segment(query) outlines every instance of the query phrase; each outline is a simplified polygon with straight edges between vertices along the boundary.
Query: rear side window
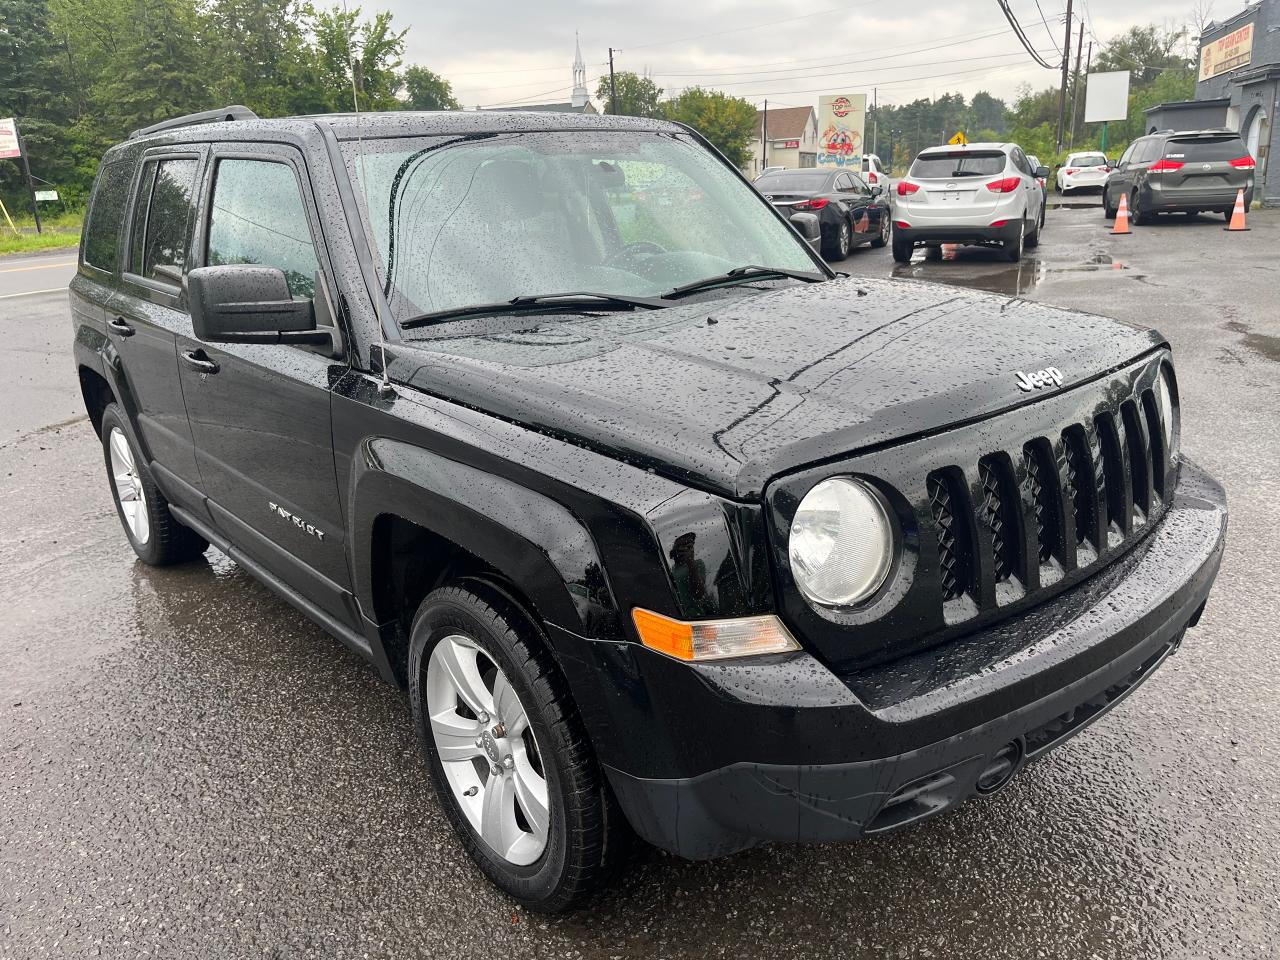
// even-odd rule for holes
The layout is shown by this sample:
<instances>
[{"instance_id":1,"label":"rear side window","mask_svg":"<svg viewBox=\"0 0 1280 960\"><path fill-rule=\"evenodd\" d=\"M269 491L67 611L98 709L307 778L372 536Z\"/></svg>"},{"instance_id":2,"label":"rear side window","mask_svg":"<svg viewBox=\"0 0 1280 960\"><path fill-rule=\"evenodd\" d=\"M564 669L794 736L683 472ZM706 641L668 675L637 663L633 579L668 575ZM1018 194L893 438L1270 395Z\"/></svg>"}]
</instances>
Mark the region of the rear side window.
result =
<instances>
[{"instance_id":1,"label":"rear side window","mask_svg":"<svg viewBox=\"0 0 1280 960\"><path fill-rule=\"evenodd\" d=\"M146 278L172 284L180 284L190 237L195 183L199 161L193 157L149 161L144 167L134 214L130 262L132 272Z\"/></svg>"},{"instance_id":2,"label":"rear side window","mask_svg":"<svg viewBox=\"0 0 1280 960\"><path fill-rule=\"evenodd\" d=\"M285 163L242 159L220 160L216 169L209 223L207 261L208 265L251 264L280 268L284 273L292 296L307 299L314 296L315 275L319 267L300 190L292 168Z\"/></svg>"},{"instance_id":3,"label":"rear side window","mask_svg":"<svg viewBox=\"0 0 1280 960\"><path fill-rule=\"evenodd\" d=\"M1236 135L1215 136L1187 138L1171 138L1166 145L1165 156L1185 159L1191 161L1227 161L1245 156L1247 152L1242 140Z\"/></svg>"},{"instance_id":4,"label":"rear side window","mask_svg":"<svg viewBox=\"0 0 1280 960\"><path fill-rule=\"evenodd\" d=\"M1004 171L1006 163L1006 155L998 151L954 151L942 153L937 152L918 156L911 167L910 176L923 179L944 179L969 176L988 176L998 174Z\"/></svg>"},{"instance_id":5,"label":"rear side window","mask_svg":"<svg viewBox=\"0 0 1280 960\"><path fill-rule=\"evenodd\" d=\"M84 262L99 269L114 273L119 265L118 246L121 224L134 164L129 161L119 161L104 165L99 175L84 233L83 256Z\"/></svg>"}]
</instances>

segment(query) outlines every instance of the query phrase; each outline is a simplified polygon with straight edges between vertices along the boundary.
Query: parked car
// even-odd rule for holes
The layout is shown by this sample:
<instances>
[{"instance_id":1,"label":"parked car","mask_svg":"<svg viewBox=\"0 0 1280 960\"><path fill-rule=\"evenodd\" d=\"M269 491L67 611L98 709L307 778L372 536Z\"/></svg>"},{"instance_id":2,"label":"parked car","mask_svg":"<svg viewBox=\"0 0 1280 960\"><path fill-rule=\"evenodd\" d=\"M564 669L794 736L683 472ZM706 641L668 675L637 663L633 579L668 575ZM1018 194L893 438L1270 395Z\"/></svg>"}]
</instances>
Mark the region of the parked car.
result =
<instances>
[{"instance_id":1,"label":"parked car","mask_svg":"<svg viewBox=\"0 0 1280 960\"><path fill-rule=\"evenodd\" d=\"M785 217L798 212L816 213L820 220L822 253L828 260L843 260L854 246L866 243L878 248L886 245L891 231L890 200L881 187L868 185L855 173L846 170L810 168L780 171L756 181L755 186Z\"/></svg>"},{"instance_id":2,"label":"parked car","mask_svg":"<svg viewBox=\"0 0 1280 960\"><path fill-rule=\"evenodd\" d=\"M906 177L897 182L894 201L893 257L899 262L909 262L915 245L938 246L943 243L994 245L1002 248L1012 262L1020 260L1025 246L1037 246L1045 215L1044 195L1037 179L1049 175L1044 167L1034 167L1019 146L1009 143L978 143L965 146L940 146L926 149L916 157Z\"/></svg>"},{"instance_id":3,"label":"parked car","mask_svg":"<svg viewBox=\"0 0 1280 960\"><path fill-rule=\"evenodd\" d=\"M105 153L91 198L70 300L74 362L125 539L145 564L180 564L214 545L405 690L429 780L461 846L499 887L533 910L566 909L607 880L632 831L678 856L712 859L767 841L829 841L884 834L1001 790L1017 773L1131 695L1198 622L1221 561L1227 516L1223 489L1179 451L1180 406L1170 346L1159 333L1060 308L903 279L838 278L702 136L676 123L619 116L403 112L259 120L239 107L150 126ZM373 817L352 809L348 828L371 848L425 827L381 804ZM928 159L986 188L992 166L983 160ZM249 659L273 639L239 634L226 640ZM231 683L228 709L246 714L279 706L238 699ZM1066 777L1041 815L1072 802ZM656 204L656 184L690 200Z\"/></svg>"},{"instance_id":4,"label":"parked car","mask_svg":"<svg viewBox=\"0 0 1280 960\"><path fill-rule=\"evenodd\" d=\"M1041 189L1042 199L1047 206L1047 199L1048 191L1047 184L1048 176L1037 176L1035 178ZM1048 169L1040 160L1037 155L1027 155L1028 162L1034 170L1038 171L1043 167L1047 173Z\"/></svg>"},{"instance_id":5,"label":"parked car","mask_svg":"<svg viewBox=\"0 0 1280 960\"><path fill-rule=\"evenodd\" d=\"M1238 134L1227 130L1165 131L1139 138L1129 146L1108 178L1103 193L1103 208L1106 219L1114 219L1121 195L1127 195L1130 214L1135 223L1146 223L1157 213L1182 212L1194 215L1203 211L1221 212L1229 221L1239 191L1243 189L1246 208L1253 202L1256 163Z\"/></svg>"},{"instance_id":6,"label":"parked car","mask_svg":"<svg viewBox=\"0 0 1280 960\"><path fill-rule=\"evenodd\" d=\"M1064 195L1073 190L1103 188L1110 170L1110 162L1102 152L1081 152L1069 154L1065 163L1058 169L1056 177L1058 191Z\"/></svg>"},{"instance_id":7,"label":"parked car","mask_svg":"<svg viewBox=\"0 0 1280 960\"><path fill-rule=\"evenodd\" d=\"M757 181L776 172L787 169L782 166L767 166L759 173L755 179Z\"/></svg>"},{"instance_id":8,"label":"parked car","mask_svg":"<svg viewBox=\"0 0 1280 960\"><path fill-rule=\"evenodd\" d=\"M879 157L875 154L864 154L862 158L862 178L870 186L880 186L887 192L891 182L890 176Z\"/></svg>"}]
</instances>

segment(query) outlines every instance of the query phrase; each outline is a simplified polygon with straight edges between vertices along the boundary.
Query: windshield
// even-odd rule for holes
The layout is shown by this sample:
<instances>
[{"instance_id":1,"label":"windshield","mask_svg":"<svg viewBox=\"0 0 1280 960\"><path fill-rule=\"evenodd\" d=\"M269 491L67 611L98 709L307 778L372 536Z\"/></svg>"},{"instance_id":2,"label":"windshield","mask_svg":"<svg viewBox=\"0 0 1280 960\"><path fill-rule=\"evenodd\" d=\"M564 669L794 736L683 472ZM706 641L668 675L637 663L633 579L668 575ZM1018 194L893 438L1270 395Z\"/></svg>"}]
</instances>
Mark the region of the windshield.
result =
<instances>
[{"instance_id":1,"label":"windshield","mask_svg":"<svg viewBox=\"0 0 1280 960\"><path fill-rule=\"evenodd\" d=\"M1087 154L1073 155L1068 161L1066 166L1087 168L1094 167L1107 166L1108 162L1104 154Z\"/></svg>"},{"instance_id":2,"label":"windshield","mask_svg":"<svg viewBox=\"0 0 1280 960\"><path fill-rule=\"evenodd\" d=\"M1005 154L997 151L981 152L964 152L935 153L918 156L911 167L910 176L919 179L944 179L967 176L989 176L1003 172L1006 160Z\"/></svg>"},{"instance_id":3,"label":"windshield","mask_svg":"<svg viewBox=\"0 0 1280 960\"><path fill-rule=\"evenodd\" d=\"M826 173L810 174L774 174L763 177L756 182L756 186L763 192L812 192L824 189L830 176Z\"/></svg>"},{"instance_id":4,"label":"windshield","mask_svg":"<svg viewBox=\"0 0 1280 960\"><path fill-rule=\"evenodd\" d=\"M581 131L503 133L477 138L446 136L349 141L343 144L348 169L358 192L387 296L396 319L531 296L578 291L647 297L660 296L679 286L747 264L800 271L820 270L802 242L779 221L765 202L707 150L681 134Z\"/></svg>"}]
</instances>

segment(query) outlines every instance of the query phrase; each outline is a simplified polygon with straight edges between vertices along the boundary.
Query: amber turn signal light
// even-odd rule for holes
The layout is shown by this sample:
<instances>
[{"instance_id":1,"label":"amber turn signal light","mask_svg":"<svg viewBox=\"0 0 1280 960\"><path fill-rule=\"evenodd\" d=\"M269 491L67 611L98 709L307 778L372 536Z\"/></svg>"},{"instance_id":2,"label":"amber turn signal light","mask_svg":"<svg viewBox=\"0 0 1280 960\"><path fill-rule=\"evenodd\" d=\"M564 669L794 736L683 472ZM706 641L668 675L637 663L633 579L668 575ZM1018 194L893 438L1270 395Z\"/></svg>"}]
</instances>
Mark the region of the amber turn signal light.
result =
<instances>
[{"instance_id":1,"label":"amber turn signal light","mask_svg":"<svg viewBox=\"0 0 1280 960\"><path fill-rule=\"evenodd\" d=\"M679 621L642 608L633 608L633 621L644 646L684 661L702 661L724 659L801 650L800 646L779 619L773 615L706 621Z\"/></svg>"}]
</instances>

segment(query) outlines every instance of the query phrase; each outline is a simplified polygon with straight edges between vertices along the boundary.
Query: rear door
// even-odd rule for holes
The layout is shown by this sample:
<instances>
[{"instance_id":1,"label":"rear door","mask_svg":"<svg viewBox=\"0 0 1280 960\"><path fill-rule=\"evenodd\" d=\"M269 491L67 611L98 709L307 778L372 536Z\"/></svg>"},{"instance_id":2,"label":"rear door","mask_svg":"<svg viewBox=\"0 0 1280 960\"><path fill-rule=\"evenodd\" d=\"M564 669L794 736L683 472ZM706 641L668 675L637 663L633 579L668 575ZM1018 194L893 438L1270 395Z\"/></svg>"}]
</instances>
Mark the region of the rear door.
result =
<instances>
[{"instance_id":1,"label":"rear door","mask_svg":"<svg viewBox=\"0 0 1280 960\"><path fill-rule=\"evenodd\" d=\"M196 188L208 149L202 145L150 150L142 155L134 181L123 247L124 260L119 291L106 306L106 330L119 355L119 369L138 434L168 499L180 505L200 511L200 484L193 439L183 399L176 351L177 337L192 333L182 284L189 253Z\"/></svg>"},{"instance_id":2,"label":"rear door","mask_svg":"<svg viewBox=\"0 0 1280 960\"><path fill-rule=\"evenodd\" d=\"M204 343L188 335L178 345L182 383L209 508L219 528L244 553L343 622L352 622L342 597L351 585L344 549L344 526L333 455L330 417L331 389L348 365L297 345ZM214 145L192 257L193 265L252 264L281 268L295 299L314 299L320 317L333 312L325 273L331 276L305 162L298 150L281 145Z\"/></svg>"},{"instance_id":3,"label":"rear door","mask_svg":"<svg viewBox=\"0 0 1280 960\"><path fill-rule=\"evenodd\" d=\"M1222 133L1173 136L1166 141L1163 156L1165 169L1160 174L1163 193L1167 199L1230 198L1238 189L1251 189L1255 163L1237 134Z\"/></svg>"}]
</instances>

